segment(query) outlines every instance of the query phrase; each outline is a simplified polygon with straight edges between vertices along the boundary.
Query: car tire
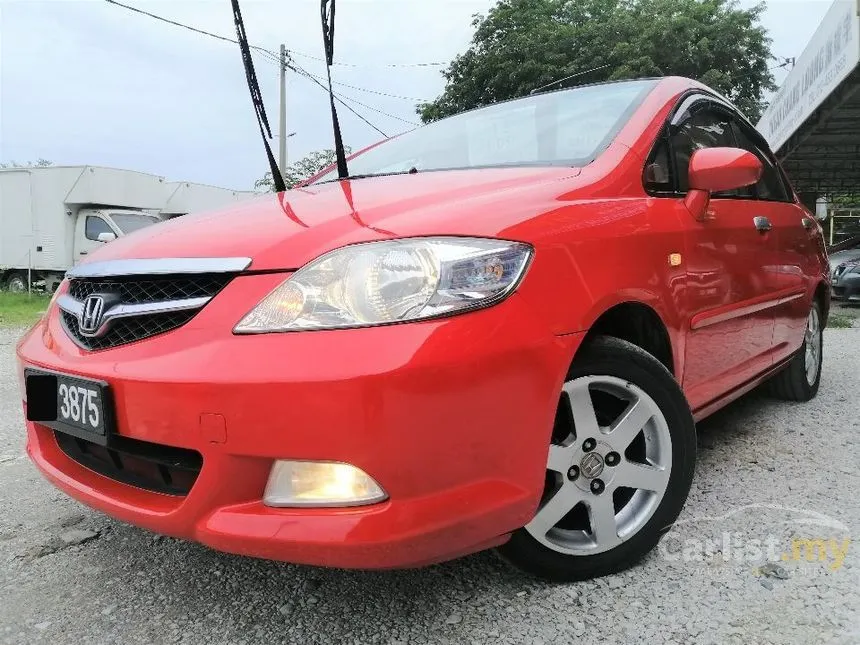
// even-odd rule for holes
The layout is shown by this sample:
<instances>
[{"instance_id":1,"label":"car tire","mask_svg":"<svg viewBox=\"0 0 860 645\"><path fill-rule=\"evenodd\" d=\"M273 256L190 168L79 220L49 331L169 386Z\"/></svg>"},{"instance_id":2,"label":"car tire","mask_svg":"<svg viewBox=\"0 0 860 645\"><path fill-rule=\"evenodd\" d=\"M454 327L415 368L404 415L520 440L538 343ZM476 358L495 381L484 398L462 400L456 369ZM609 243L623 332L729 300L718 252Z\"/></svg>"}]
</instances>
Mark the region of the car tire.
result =
<instances>
[{"instance_id":1,"label":"car tire","mask_svg":"<svg viewBox=\"0 0 860 645\"><path fill-rule=\"evenodd\" d=\"M566 582L598 577L627 569L649 553L676 519L685 502L692 483L696 452L696 430L689 406L679 384L661 362L637 346L618 338L598 336L581 349L567 375L557 412L548 459L545 489L533 521L515 532L509 541L498 549L501 555L518 568L545 579ZM623 484L640 484L646 488L628 487ZM566 514L564 506L577 502Z\"/></svg>"},{"instance_id":2,"label":"car tire","mask_svg":"<svg viewBox=\"0 0 860 645\"><path fill-rule=\"evenodd\" d=\"M810 400L816 396L819 388L823 361L823 333L821 309L818 302L814 301L807 319L807 326L803 343L801 347L791 360L787 367L771 378L768 384L769 393L777 398L792 401L805 402Z\"/></svg>"}]
</instances>

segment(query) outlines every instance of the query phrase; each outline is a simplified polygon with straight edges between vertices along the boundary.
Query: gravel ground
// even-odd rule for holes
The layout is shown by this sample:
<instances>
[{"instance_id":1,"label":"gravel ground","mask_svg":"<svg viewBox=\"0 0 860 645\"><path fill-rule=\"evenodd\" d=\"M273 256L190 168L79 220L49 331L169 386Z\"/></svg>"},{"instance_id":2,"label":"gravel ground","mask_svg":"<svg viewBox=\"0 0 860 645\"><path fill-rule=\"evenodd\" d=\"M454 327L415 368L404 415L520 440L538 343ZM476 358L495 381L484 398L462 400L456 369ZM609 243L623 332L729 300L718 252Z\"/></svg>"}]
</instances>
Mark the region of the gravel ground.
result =
<instances>
[{"instance_id":1,"label":"gravel ground","mask_svg":"<svg viewBox=\"0 0 860 645\"><path fill-rule=\"evenodd\" d=\"M230 556L123 525L70 500L43 481L23 454L23 431L13 359L14 342L20 330L0 330L0 585L0 643L231 643L548 643L557 641L680 643L860 643L860 545L850 543L860 532L858 459L860 330L827 330L825 368L819 397L808 405L774 402L754 393L699 425L700 459L691 495L679 524L643 564L621 575L570 585L547 585L514 572L489 552L420 571L354 572L308 568ZM802 543L795 562L791 538L826 539L823 563L816 546L809 551L815 562L806 562Z\"/></svg>"}]
</instances>

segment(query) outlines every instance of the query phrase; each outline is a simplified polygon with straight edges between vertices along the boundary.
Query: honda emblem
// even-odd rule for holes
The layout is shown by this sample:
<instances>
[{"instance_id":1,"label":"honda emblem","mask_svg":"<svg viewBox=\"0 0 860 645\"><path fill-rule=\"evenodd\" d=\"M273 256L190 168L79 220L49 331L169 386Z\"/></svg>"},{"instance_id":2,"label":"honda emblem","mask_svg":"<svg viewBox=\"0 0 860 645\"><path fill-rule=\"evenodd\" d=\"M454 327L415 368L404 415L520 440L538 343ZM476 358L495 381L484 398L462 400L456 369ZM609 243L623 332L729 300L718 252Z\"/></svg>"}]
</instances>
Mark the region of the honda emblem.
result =
<instances>
[{"instance_id":1,"label":"honda emblem","mask_svg":"<svg viewBox=\"0 0 860 645\"><path fill-rule=\"evenodd\" d=\"M84 301L79 326L81 332L86 335L93 335L98 331L101 326L103 318L105 306L105 302L103 296L95 294L87 297Z\"/></svg>"}]
</instances>

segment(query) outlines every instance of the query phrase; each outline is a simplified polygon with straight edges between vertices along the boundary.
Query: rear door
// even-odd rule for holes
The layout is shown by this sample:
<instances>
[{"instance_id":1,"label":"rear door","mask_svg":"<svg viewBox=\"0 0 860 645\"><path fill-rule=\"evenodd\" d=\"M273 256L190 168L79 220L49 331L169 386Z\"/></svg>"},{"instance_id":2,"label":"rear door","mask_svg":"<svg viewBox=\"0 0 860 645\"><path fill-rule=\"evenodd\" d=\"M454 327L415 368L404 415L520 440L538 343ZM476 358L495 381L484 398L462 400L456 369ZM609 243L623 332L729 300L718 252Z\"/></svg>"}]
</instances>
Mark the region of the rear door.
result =
<instances>
[{"instance_id":1,"label":"rear door","mask_svg":"<svg viewBox=\"0 0 860 645\"><path fill-rule=\"evenodd\" d=\"M777 285L776 270L776 237L772 231L759 231L753 219L759 213L751 188L712 195L705 221L698 222L690 215L687 219L685 263L687 271L686 298L688 330L685 353L686 358L683 385L692 407L696 409L769 369L772 364L772 343ZM671 146L676 193L681 197L687 193L689 160L695 150L710 147L736 146L731 124L733 112L729 108L709 98L693 97L685 101L671 120L668 140Z\"/></svg>"},{"instance_id":2,"label":"rear door","mask_svg":"<svg viewBox=\"0 0 860 645\"><path fill-rule=\"evenodd\" d=\"M777 243L776 274L778 281L779 304L774 308L774 360L779 361L789 356L799 348L803 341L807 320L816 283L815 276L820 273L818 254L818 248L823 242L820 229L812 214L797 202L765 141L751 126L740 120L735 120L732 125L738 146L755 154L763 164L762 179L753 187L757 214L767 217L773 228Z\"/></svg>"}]
</instances>

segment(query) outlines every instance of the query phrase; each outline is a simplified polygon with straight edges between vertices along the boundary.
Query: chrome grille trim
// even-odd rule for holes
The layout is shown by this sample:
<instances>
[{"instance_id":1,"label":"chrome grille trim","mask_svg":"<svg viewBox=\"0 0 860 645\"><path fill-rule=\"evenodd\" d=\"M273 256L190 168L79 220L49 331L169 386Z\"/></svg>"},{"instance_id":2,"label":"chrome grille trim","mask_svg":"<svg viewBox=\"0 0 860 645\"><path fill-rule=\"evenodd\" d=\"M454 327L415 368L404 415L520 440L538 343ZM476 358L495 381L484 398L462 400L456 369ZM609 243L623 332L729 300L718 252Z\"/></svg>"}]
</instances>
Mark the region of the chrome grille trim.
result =
<instances>
[{"instance_id":1,"label":"chrome grille trim","mask_svg":"<svg viewBox=\"0 0 860 645\"><path fill-rule=\"evenodd\" d=\"M116 305L107 310L103 316L99 328L92 334L80 333L85 336L99 337L104 335L111 321L121 318L128 317L169 313L200 309L210 301L212 297L199 297L187 299L137 304L122 304ZM83 303L66 294L58 298L57 303L60 309L76 317L80 326L84 308Z\"/></svg>"},{"instance_id":2,"label":"chrome grille trim","mask_svg":"<svg viewBox=\"0 0 860 645\"><path fill-rule=\"evenodd\" d=\"M66 273L66 278L85 278L122 277L144 275L156 276L178 274L238 273L248 268L252 262L251 258L243 257L231 257L227 258L178 258L132 259L111 260L86 263L75 266Z\"/></svg>"},{"instance_id":3,"label":"chrome grille trim","mask_svg":"<svg viewBox=\"0 0 860 645\"><path fill-rule=\"evenodd\" d=\"M250 258L176 258L115 260L79 265L67 273L68 290L57 299L60 321L66 333L75 344L88 351L104 350L142 340L177 329L190 321L222 290L251 264Z\"/></svg>"}]
</instances>

